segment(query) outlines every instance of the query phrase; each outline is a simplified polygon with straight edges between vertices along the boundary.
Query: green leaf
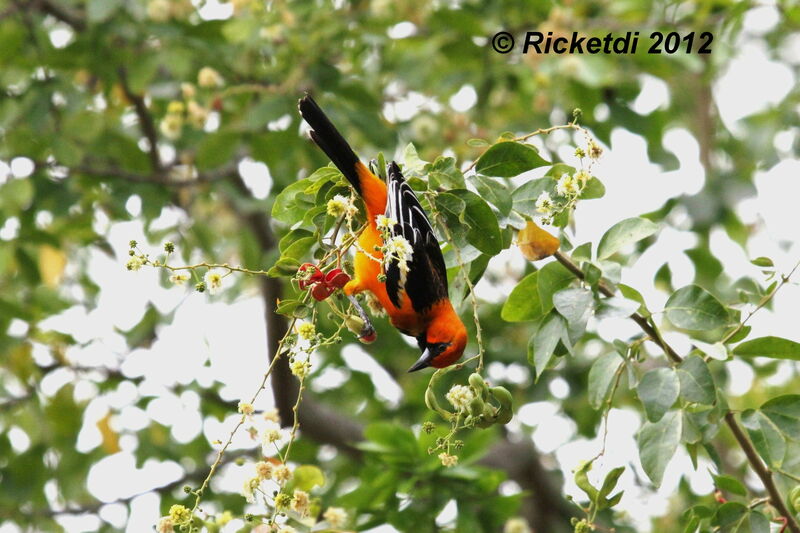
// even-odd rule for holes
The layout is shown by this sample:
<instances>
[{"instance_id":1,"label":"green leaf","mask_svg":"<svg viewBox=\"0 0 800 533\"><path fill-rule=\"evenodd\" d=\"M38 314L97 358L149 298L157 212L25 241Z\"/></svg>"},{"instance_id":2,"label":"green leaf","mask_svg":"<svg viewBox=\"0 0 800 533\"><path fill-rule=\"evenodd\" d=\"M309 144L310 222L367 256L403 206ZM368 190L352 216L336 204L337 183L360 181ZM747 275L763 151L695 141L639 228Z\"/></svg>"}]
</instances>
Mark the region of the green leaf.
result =
<instances>
[{"instance_id":1,"label":"green leaf","mask_svg":"<svg viewBox=\"0 0 800 533\"><path fill-rule=\"evenodd\" d=\"M601 409L605 404L610 393L616 372L620 366L624 364L624 360L616 352L612 351L596 359L590 369L588 376L588 400L590 405L595 409Z\"/></svg>"},{"instance_id":2,"label":"green leaf","mask_svg":"<svg viewBox=\"0 0 800 533\"><path fill-rule=\"evenodd\" d=\"M741 521L743 521L748 512L748 507L738 502L726 502L718 508L711 521L711 525L719 527L721 531L734 531L733 527L737 525Z\"/></svg>"},{"instance_id":3,"label":"green leaf","mask_svg":"<svg viewBox=\"0 0 800 533\"><path fill-rule=\"evenodd\" d=\"M601 299L595 316L598 318L625 318L630 316L638 310L640 305L639 302L618 296Z\"/></svg>"},{"instance_id":4,"label":"green leaf","mask_svg":"<svg viewBox=\"0 0 800 533\"><path fill-rule=\"evenodd\" d=\"M558 345L559 341L564 341L568 346L569 342L567 331L567 327L564 318L556 313L551 313L532 337L529 346L528 358L530 363L533 364L537 380L548 366Z\"/></svg>"},{"instance_id":5,"label":"green leaf","mask_svg":"<svg viewBox=\"0 0 800 533\"><path fill-rule=\"evenodd\" d=\"M693 339L692 342L700 351L715 360L724 361L728 359L728 354L726 346L720 342L712 344L707 343Z\"/></svg>"},{"instance_id":6,"label":"green leaf","mask_svg":"<svg viewBox=\"0 0 800 533\"><path fill-rule=\"evenodd\" d=\"M778 396L768 401L761 406L760 411L774 423L784 435L791 439L800 440L800 395L794 394Z\"/></svg>"},{"instance_id":7,"label":"green leaf","mask_svg":"<svg viewBox=\"0 0 800 533\"><path fill-rule=\"evenodd\" d=\"M322 486L325 482L325 477L322 471L319 467L312 465L301 465L294 470L292 478L293 487L297 488L304 491L309 491L316 486Z\"/></svg>"},{"instance_id":8,"label":"green leaf","mask_svg":"<svg viewBox=\"0 0 800 533\"><path fill-rule=\"evenodd\" d=\"M553 296L553 304L557 311L567 320L569 327L570 338L573 343L578 341L585 331L588 320L594 309L594 297L590 290L583 288L568 289L559 290Z\"/></svg>"},{"instance_id":9,"label":"green leaf","mask_svg":"<svg viewBox=\"0 0 800 533\"><path fill-rule=\"evenodd\" d=\"M667 317L676 327L692 330L709 330L724 326L730 322L730 315L727 309L712 295L697 285L689 285L674 292L667 301L665 311Z\"/></svg>"},{"instance_id":10,"label":"green leaf","mask_svg":"<svg viewBox=\"0 0 800 533\"><path fill-rule=\"evenodd\" d=\"M290 244L282 254L281 258L291 258L300 261L306 258L309 258L309 253L312 247L316 244L317 240L316 237L310 236L312 237L304 237L297 240Z\"/></svg>"},{"instance_id":11,"label":"green leaf","mask_svg":"<svg viewBox=\"0 0 800 533\"><path fill-rule=\"evenodd\" d=\"M580 194L580 198L584 200L597 199L601 198L605 195L606 189L602 182L596 177L592 176L587 182Z\"/></svg>"},{"instance_id":12,"label":"green leaf","mask_svg":"<svg viewBox=\"0 0 800 533\"><path fill-rule=\"evenodd\" d=\"M465 202L464 220L469 226L467 237L468 242L482 252L493 256L499 253L503 248L500 230L497 218L487 203L481 197L470 191L462 189L450 192Z\"/></svg>"},{"instance_id":13,"label":"green leaf","mask_svg":"<svg viewBox=\"0 0 800 533\"><path fill-rule=\"evenodd\" d=\"M749 409L743 412L741 416L742 423L748 431L748 433L756 449L768 465L775 468L781 467L786 451L786 442L784 437L778 427L773 424L773 422L758 410Z\"/></svg>"},{"instance_id":14,"label":"green leaf","mask_svg":"<svg viewBox=\"0 0 800 533\"><path fill-rule=\"evenodd\" d=\"M743 528L738 529L740 533L770 533L771 529L769 519L763 513L753 510L749 513L748 518L749 524L743 524Z\"/></svg>"},{"instance_id":15,"label":"green leaf","mask_svg":"<svg viewBox=\"0 0 800 533\"><path fill-rule=\"evenodd\" d=\"M695 356L689 356L683 360L677 369L677 373L680 380L680 394L682 398L688 402L698 403L706 405L712 405L716 397L716 390L712 375L706 363L701 357Z\"/></svg>"},{"instance_id":16,"label":"green leaf","mask_svg":"<svg viewBox=\"0 0 800 533\"><path fill-rule=\"evenodd\" d=\"M197 148L196 163L199 170L206 170L216 168L232 160L239 141L239 136L233 133L221 132L206 135Z\"/></svg>"},{"instance_id":17,"label":"green leaf","mask_svg":"<svg viewBox=\"0 0 800 533\"><path fill-rule=\"evenodd\" d=\"M384 422L371 423L365 428L364 433L365 437L374 448L369 451L378 451L384 453L389 453L403 456L408 459L414 459L419 455L417 443L415 436L408 428L395 424Z\"/></svg>"},{"instance_id":18,"label":"green leaf","mask_svg":"<svg viewBox=\"0 0 800 533\"><path fill-rule=\"evenodd\" d=\"M539 270L538 285L539 299L540 299L543 313L546 313L553 308L553 295L570 284L575 279L573 274L567 270L564 266L554 261L547 264Z\"/></svg>"},{"instance_id":19,"label":"green leaf","mask_svg":"<svg viewBox=\"0 0 800 533\"><path fill-rule=\"evenodd\" d=\"M774 267L774 263L770 258L762 256L752 260L751 263L756 266L764 268L769 268Z\"/></svg>"},{"instance_id":20,"label":"green leaf","mask_svg":"<svg viewBox=\"0 0 800 533\"><path fill-rule=\"evenodd\" d=\"M630 218L621 221L613 226L605 233L601 239L597 249L597 256L600 260L608 258L626 246L639 241L653 234L657 231L658 227L655 223L643 218Z\"/></svg>"},{"instance_id":21,"label":"green leaf","mask_svg":"<svg viewBox=\"0 0 800 533\"><path fill-rule=\"evenodd\" d=\"M598 509L603 510L601 509L612 507L618 503L622 496L622 492L617 493L616 495L610 498L607 498L616 486L620 476L624 471L626 467L622 466L613 469L607 474L599 491L596 503Z\"/></svg>"},{"instance_id":22,"label":"green leaf","mask_svg":"<svg viewBox=\"0 0 800 533\"><path fill-rule=\"evenodd\" d=\"M680 382L677 373L673 370L669 368L657 368L646 373L642 378L637 388L637 393L644 406L647 418L651 422L656 422L660 420L678 398L680 390Z\"/></svg>"},{"instance_id":23,"label":"green leaf","mask_svg":"<svg viewBox=\"0 0 800 533\"><path fill-rule=\"evenodd\" d=\"M87 16L90 22L102 22L111 17L114 13L122 4L122 0L88 0L87 5Z\"/></svg>"},{"instance_id":24,"label":"green leaf","mask_svg":"<svg viewBox=\"0 0 800 533\"><path fill-rule=\"evenodd\" d=\"M292 183L283 189L277 196L273 205L272 212L272 217L282 222L289 224L293 224L303 219L310 208L315 206L307 195L303 192L311 183L310 179L306 178Z\"/></svg>"},{"instance_id":25,"label":"green leaf","mask_svg":"<svg viewBox=\"0 0 800 533\"><path fill-rule=\"evenodd\" d=\"M476 172L489 176L500 177L513 177L529 170L551 164L540 156L536 149L529 145L516 142L500 142L490 147L479 159L476 166Z\"/></svg>"},{"instance_id":26,"label":"green leaf","mask_svg":"<svg viewBox=\"0 0 800 533\"><path fill-rule=\"evenodd\" d=\"M682 428L682 418L679 411L672 411L665 414L657 423L646 422L638 434L639 455L642 466L648 476L656 487L660 486L667 465L673 456L680 441Z\"/></svg>"},{"instance_id":27,"label":"green leaf","mask_svg":"<svg viewBox=\"0 0 800 533\"><path fill-rule=\"evenodd\" d=\"M455 195L448 193L438 193L435 197L435 203L437 208L441 211L446 211L458 217L462 222L466 206L465 201Z\"/></svg>"},{"instance_id":28,"label":"green leaf","mask_svg":"<svg viewBox=\"0 0 800 533\"><path fill-rule=\"evenodd\" d=\"M431 189L437 189L441 188L450 189L464 189L465 185L464 177L460 170L455 166L455 158L439 156L434 162L426 166L424 170L428 178Z\"/></svg>"},{"instance_id":29,"label":"green leaf","mask_svg":"<svg viewBox=\"0 0 800 533\"><path fill-rule=\"evenodd\" d=\"M743 483L733 477L725 475L713 475L714 483L717 488L743 497L747 495L747 490Z\"/></svg>"},{"instance_id":30,"label":"green leaf","mask_svg":"<svg viewBox=\"0 0 800 533\"><path fill-rule=\"evenodd\" d=\"M733 350L733 354L747 357L762 356L777 359L783 359L800 361L800 343L795 342L784 338L772 336L767 336L750 340L737 345Z\"/></svg>"},{"instance_id":31,"label":"green leaf","mask_svg":"<svg viewBox=\"0 0 800 533\"><path fill-rule=\"evenodd\" d=\"M544 313L539 297L538 286L539 271L530 274L525 277L514 287L503 305L501 312L501 318L506 321L511 322L531 321L540 319Z\"/></svg>"},{"instance_id":32,"label":"green leaf","mask_svg":"<svg viewBox=\"0 0 800 533\"><path fill-rule=\"evenodd\" d=\"M510 213L512 206L512 197L507 187L503 184L496 181L491 178L478 174L470 177L469 181L475 188L480 196L489 202L497 208L501 215L506 216Z\"/></svg>"}]
</instances>

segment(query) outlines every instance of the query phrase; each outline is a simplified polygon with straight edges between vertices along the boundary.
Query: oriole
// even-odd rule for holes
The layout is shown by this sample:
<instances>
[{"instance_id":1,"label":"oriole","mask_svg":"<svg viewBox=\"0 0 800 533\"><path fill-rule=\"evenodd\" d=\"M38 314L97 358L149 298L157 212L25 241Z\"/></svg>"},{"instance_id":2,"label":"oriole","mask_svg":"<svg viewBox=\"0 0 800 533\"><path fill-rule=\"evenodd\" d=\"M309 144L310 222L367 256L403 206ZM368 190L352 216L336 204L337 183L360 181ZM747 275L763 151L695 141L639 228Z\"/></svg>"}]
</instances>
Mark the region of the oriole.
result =
<instances>
[{"instance_id":1,"label":"oriole","mask_svg":"<svg viewBox=\"0 0 800 533\"><path fill-rule=\"evenodd\" d=\"M467 343L467 330L449 300L446 267L439 243L428 219L415 194L405 181L397 164L393 160L388 166L387 178L388 186L361 162L347 142L312 98L307 96L298 101L300 113L311 128L310 136L338 168L364 201L368 224L358 239L359 246L354 263L354 278L344 286L343 291L354 304L365 323L364 335L368 335L373 327L354 296L363 291L370 291L385 310L392 324L403 334L415 337L422 352L420 357L410 368L409 373L429 366L440 368L451 365L461 357ZM401 236L411 245L411 259L403 266L394 258L385 267L385 281L380 281L382 253L376 250L384 246L384 238L376 223L378 215L383 215L394 223L388 228L391 237ZM371 253L376 260L366 256Z\"/></svg>"}]
</instances>

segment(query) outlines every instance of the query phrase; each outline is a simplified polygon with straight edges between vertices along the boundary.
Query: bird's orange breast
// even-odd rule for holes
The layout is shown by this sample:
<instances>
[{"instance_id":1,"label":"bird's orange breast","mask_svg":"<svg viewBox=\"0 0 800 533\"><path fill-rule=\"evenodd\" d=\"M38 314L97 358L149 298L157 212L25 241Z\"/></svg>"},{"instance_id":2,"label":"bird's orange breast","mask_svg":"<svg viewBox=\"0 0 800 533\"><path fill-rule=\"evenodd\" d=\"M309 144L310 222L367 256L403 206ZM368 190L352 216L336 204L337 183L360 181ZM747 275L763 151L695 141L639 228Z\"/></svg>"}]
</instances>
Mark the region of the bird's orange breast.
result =
<instances>
[{"instance_id":1,"label":"bird's orange breast","mask_svg":"<svg viewBox=\"0 0 800 533\"><path fill-rule=\"evenodd\" d=\"M425 330L424 318L415 312L407 295L403 293L401 297L401 305L398 309L390 299L384 282L379 281L378 277L381 273L381 260L383 256L381 252L375 250L376 245L379 248L383 246L383 238L377 229L371 223L361 235L358 240L360 249L355 256L355 269L362 289L370 291L377 299L388 315L393 326L405 333L416 337ZM366 257L368 252L373 258Z\"/></svg>"}]
</instances>

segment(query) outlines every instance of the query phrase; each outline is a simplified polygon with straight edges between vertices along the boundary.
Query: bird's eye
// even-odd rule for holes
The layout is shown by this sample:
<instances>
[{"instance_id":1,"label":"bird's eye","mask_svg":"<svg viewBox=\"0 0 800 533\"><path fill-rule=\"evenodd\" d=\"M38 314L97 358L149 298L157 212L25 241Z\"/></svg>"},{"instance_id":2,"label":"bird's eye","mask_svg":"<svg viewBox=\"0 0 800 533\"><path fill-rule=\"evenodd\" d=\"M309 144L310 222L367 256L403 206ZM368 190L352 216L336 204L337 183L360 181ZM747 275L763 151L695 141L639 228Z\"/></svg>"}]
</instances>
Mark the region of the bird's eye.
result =
<instances>
[{"instance_id":1,"label":"bird's eye","mask_svg":"<svg viewBox=\"0 0 800 533\"><path fill-rule=\"evenodd\" d=\"M446 350L450 345L450 343L443 342L441 343L435 343L429 344L431 351L435 353L435 354L439 354Z\"/></svg>"}]
</instances>

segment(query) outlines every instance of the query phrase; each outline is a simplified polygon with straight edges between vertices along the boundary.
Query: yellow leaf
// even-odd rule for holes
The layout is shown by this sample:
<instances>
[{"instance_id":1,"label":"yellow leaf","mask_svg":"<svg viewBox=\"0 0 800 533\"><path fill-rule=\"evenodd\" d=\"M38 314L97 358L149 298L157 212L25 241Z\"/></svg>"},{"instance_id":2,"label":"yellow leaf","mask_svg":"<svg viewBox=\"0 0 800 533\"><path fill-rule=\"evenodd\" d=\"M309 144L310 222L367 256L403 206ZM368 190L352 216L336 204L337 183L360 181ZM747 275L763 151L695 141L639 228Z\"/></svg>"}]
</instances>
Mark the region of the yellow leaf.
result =
<instances>
[{"instance_id":1,"label":"yellow leaf","mask_svg":"<svg viewBox=\"0 0 800 533\"><path fill-rule=\"evenodd\" d=\"M39 249L39 259L38 264L40 275L43 281L48 287L57 287L61 281L64 269L67 262L66 254L61 250L48 245L42 245Z\"/></svg>"},{"instance_id":2,"label":"yellow leaf","mask_svg":"<svg viewBox=\"0 0 800 533\"><path fill-rule=\"evenodd\" d=\"M119 436L111 427L110 420L112 415L110 411L102 418L98 421L96 425L101 434L102 440L101 447L109 455L120 451L121 449L119 445Z\"/></svg>"},{"instance_id":3,"label":"yellow leaf","mask_svg":"<svg viewBox=\"0 0 800 533\"><path fill-rule=\"evenodd\" d=\"M551 256L558 250L560 243L559 239L553 236L548 232L542 229L532 221L528 221L526 227L519 231L517 237L517 243L524 257L531 261L536 261Z\"/></svg>"}]
</instances>

